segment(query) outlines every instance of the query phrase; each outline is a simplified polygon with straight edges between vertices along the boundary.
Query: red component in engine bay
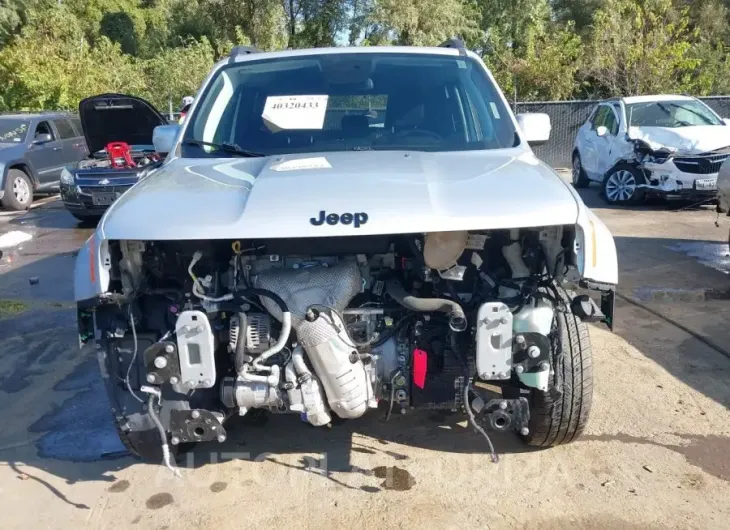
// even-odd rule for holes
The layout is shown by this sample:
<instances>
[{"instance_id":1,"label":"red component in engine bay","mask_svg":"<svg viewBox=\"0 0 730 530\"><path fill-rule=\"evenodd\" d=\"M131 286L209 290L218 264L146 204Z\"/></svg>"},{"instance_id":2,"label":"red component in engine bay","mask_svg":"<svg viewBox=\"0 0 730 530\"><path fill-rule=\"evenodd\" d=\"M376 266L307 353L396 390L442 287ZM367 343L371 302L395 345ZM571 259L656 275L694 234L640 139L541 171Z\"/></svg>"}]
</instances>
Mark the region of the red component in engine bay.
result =
<instances>
[{"instance_id":1,"label":"red component in engine bay","mask_svg":"<svg viewBox=\"0 0 730 530\"><path fill-rule=\"evenodd\" d=\"M424 389L427 371L427 364L428 356L426 351L418 349L414 349L413 354L413 381L416 386L421 389Z\"/></svg>"},{"instance_id":2,"label":"red component in engine bay","mask_svg":"<svg viewBox=\"0 0 730 530\"><path fill-rule=\"evenodd\" d=\"M106 145L106 151L111 163L111 167L116 169L135 168L137 165L132 158L130 146L124 142L111 142Z\"/></svg>"}]
</instances>

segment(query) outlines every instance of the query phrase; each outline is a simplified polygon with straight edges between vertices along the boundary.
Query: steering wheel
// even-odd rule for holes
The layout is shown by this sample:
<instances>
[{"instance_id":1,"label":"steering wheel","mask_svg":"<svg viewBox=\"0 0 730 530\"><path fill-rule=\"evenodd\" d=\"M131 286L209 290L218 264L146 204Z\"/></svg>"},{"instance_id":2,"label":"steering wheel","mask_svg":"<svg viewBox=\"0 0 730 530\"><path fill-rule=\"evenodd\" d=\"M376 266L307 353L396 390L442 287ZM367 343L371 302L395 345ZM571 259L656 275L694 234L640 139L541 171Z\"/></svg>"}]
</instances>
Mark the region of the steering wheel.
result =
<instances>
[{"instance_id":1,"label":"steering wheel","mask_svg":"<svg viewBox=\"0 0 730 530\"><path fill-rule=\"evenodd\" d=\"M443 141L443 137L436 133L432 131L415 127L416 128L407 129L400 131L395 134L395 137L402 137L414 135L417 136L423 136L428 137L437 141Z\"/></svg>"}]
</instances>

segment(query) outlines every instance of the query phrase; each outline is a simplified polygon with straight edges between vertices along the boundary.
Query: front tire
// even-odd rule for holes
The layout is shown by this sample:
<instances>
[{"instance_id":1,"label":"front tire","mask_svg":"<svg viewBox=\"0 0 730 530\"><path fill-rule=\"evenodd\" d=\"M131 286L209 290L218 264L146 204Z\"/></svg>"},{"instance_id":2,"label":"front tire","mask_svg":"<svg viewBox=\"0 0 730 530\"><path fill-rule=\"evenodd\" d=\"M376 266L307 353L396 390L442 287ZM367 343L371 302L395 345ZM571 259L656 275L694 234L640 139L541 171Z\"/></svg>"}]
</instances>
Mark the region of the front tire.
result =
<instances>
[{"instance_id":1,"label":"front tire","mask_svg":"<svg viewBox=\"0 0 730 530\"><path fill-rule=\"evenodd\" d=\"M572 167L572 184L576 189L585 188L589 186L590 182L582 166L582 162L579 154L577 152L573 154Z\"/></svg>"},{"instance_id":2,"label":"front tire","mask_svg":"<svg viewBox=\"0 0 730 530\"><path fill-rule=\"evenodd\" d=\"M631 205L641 203L645 196L645 189L638 186L645 184L645 179L643 173L638 169L628 164L619 164L608 172L604 178L602 194L607 203L614 205Z\"/></svg>"},{"instance_id":3,"label":"front tire","mask_svg":"<svg viewBox=\"0 0 730 530\"><path fill-rule=\"evenodd\" d=\"M15 211L23 211L29 208L33 201L33 185L29 176L23 171L19 169L9 169L7 175L5 185L4 195L1 201L3 207L8 210Z\"/></svg>"},{"instance_id":4,"label":"front tire","mask_svg":"<svg viewBox=\"0 0 730 530\"><path fill-rule=\"evenodd\" d=\"M551 380L548 392L543 392L532 388L529 400L530 406L529 435L522 437L528 445L539 447L550 447L570 443L581 435L588 421L592 402L593 386L592 353L587 325L571 313L557 312L557 318L561 337L562 355L558 356L557 365L553 367L562 382L562 389L556 388L555 377Z\"/></svg>"}]
</instances>

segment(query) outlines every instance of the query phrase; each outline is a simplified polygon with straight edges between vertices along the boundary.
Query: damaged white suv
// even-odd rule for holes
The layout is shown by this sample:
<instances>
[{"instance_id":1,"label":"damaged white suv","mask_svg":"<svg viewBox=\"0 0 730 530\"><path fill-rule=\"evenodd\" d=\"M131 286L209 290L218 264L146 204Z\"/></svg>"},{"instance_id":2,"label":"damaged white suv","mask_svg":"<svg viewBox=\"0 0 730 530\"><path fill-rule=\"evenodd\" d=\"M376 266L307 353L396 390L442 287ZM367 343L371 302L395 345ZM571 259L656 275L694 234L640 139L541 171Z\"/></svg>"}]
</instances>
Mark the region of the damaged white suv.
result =
<instances>
[{"instance_id":1,"label":"damaged white suv","mask_svg":"<svg viewBox=\"0 0 730 530\"><path fill-rule=\"evenodd\" d=\"M586 187L592 180L602 184L602 194L607 202L617 204L637 204L650 194L671 198L710 199L716 196L718 171L723 163L730 155L730 127L710 107L693 97L675 95L629 97L607 100L600 103L577 133L572 159L573 169L573 183L577 188Z\"/></svg>"},{"instance_id":2,"label":"damaged white suv","mask_svg":"<svg viewBox=\"0 0 730 530\"><path fill-rule=\"evenodd\" d=\"M550 121L543 115L514 116L481 59L455 40L435 48L338 48L261 53L238 48L216 66L205 81L184 124L159 126L154 134L157 151L169 153L162 167L115 201L78 255L74 276L81 344L95 343L119 435L131 451L146 458L165 457L187 442L225 441L230 417L265 413L296 413L303 421L316 427L379 412L388 416L417 407L465 412L476 429L514 430L531 446L550 446L570 442L583 431L591 406L592 366L587 320L612 324L618 260L612 235L569 185L533 155L527 141L548 139Z\"/></svg>"}]
</instances>

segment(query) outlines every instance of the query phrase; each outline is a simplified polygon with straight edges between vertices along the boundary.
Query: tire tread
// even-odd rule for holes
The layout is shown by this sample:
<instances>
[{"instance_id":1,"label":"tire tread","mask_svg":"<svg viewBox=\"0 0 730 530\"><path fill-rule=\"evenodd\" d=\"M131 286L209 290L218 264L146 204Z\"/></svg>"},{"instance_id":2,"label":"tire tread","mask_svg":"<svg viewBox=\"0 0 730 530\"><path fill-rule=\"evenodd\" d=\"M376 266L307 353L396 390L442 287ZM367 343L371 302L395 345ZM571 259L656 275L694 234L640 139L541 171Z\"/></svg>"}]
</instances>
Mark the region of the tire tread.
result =
<instances>
[{"instance_id":1,"label":"tire tread","mask_svg":"<svg viewBox=\"0 0 730 530\"><path fill-rule=\"evenodd\" d=\"M587 325L570 313L560 312L557 317L560 321L563 334L562 345L564 352L562 359L562 366L553 367L557 370L562 370L563 384L562 394L555 395L552 388L547 392L533 390L531 394L530 434L523 438L529 445L539 447L550 447L572 442L580 436L587 423L591 408L593 389L593 377L592 352Z\"/></svg>"}]
</instances>

